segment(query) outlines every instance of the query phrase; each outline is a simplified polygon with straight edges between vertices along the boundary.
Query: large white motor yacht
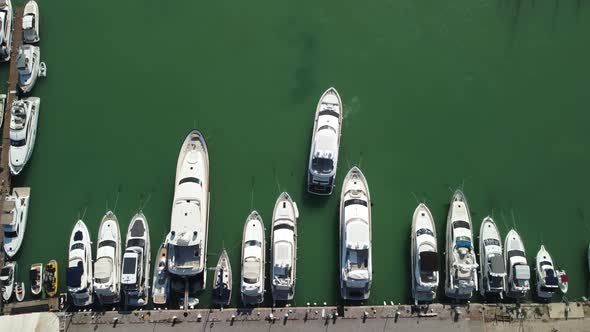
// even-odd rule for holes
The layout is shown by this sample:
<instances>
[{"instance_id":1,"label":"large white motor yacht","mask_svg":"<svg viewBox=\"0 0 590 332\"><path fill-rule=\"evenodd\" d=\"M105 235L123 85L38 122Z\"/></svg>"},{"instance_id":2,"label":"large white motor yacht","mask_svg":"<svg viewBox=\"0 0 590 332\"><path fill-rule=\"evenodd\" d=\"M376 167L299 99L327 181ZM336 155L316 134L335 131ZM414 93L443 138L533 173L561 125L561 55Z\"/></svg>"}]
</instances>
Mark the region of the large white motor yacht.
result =
<instances>
[{"instance_id":1,"label":"large white motor yacht","mask_svg":"<svg viewBox=\"0 0 590 332\"><path fill-rule=\"evenodd\" d=\"M125 304L132 306L142 306L148 303L149 280L150 254L150 241L148 224L146 218L142 213L138 213L132 219L129 225L126 240L126 249L123 256L122 275L121 282L125 297Z\"/></svg>"},{"instance_id":2,"label":"large white motor yacht","mask_svg":"<svg viewBox=\"0 0 590 332\"><path fill-rule=\"evenodd\" d=\"M504 247L504 252L508 273L507 291L506 294L513 298L521 298L525 296L530 289L530 268L527 261L524 244L518 233L513 229L509 231L506 237Z\"/></svg>"},{"instance_id":3,"label":"large white motor yacht","mask_svg":"<svg viewBox=\"0 0 590 332\"><path fill-rule=\"evenodd\" d=\"M121 237L117 218L112 211L108 211L103 218L99 226L97 248L96 260L94 264L94 290L101 304L110 304L119 302L120 296L121 243Z\"/></svg>"},{"instance_id":4,"label":"large white motor yacht","mask_svg":"<svg viewBox=\"0 0 590 332\"><path fill-rule=\"evenodd\" d=\"M448 298L459 300L466 300L471 298L473 291L477 290L478 286L478 281L477 270L478 266L473 241L473 237L471 217L466 198L461 190L457 190L453 195L448 214L446 238L447 248L446 253L447 269L445 287L445 293Z\"/></svg>"},{"instance_id":5,"label":"large white motor yacht","mask_svg":"<svg viewBox=\"0 0 590 332\"><path fill-rule=\"evenodd\" d=\"M90 235L84 222L80 219L75 225L70 238L69 247L69 260L66 274L66 278L68 290L75 306L87 306L93 304L93 278L92 259Z\"/></svg>"},{"instance_id":6,"label":"large white motor yacht","mask_svg":"<svg viewBox=\"0 0 590 332\"><path fill-rule=\"evenodd\" d=\"M480 277L480 292L482 296L491 295L496 295L502 298L506 288L506 271L505 262L500 234L494 220L489 216L483 219L480 229L479 242L480 264L481 262Z\"/></svg>"},{"instance_id":7,"label":"large white motor yacht","mask_svg":"<svg viewBox=\"0 0 590 332\"><path fill-rule=\"evenodd\" d=\"M341 99L336 89L332 87L325 91L321 97L316 109L311 147L308 168L308 192L320 195L330 195L333 190L336 175L339 151L342 122L342 104Z\"/></svg>"},{"instance_id":8,"label":"large white motor yacht","mask_svg":"<svg viewBox=\"0 0 590 332\"><path fill-rule=\"evenodd\" d=\"M31 91L35 84L38 77L43 75L44 71L40 68L46 68L45 64L40 61L40 48L32 45L24 44L19 48L19 52L17 58L18 81L18 85L22 92L26 94Z\"/></svg>"},{"instance_id":9,"label":"large white motor yacht","mask_svg":"<svg viewBox=\"0 0 590 332\"><path fill-rule=\"evenodd\" d=\"M22 29L23 27L23 42L29 44L37 43L40 39L39 28L39 10L37 2L35 0L31 0L26 3L23 14Z\"/></svg>"},{"instance_id":10,"label":"large white motor yacht","mask_svg":"<svg viewBox=\"0 0 590 332\"><path fill-rule=\"evenodd\" d=\"M192 130L185 139L179 154L176 171L174 198L171 217L171 229L166 239L168 246L168 270L170 274L186 279L191 278L196 285L190 288L194 291L205 290L206 280L206 266L209 208L209 160L207 147L204 136L197 130ZM187 291L176 287L172 287L178 292Z\"/></svg>"},{"instance_id":11,"label":"large white motor yacht","mask_svg":"<svg viewBox=\"0 0 590 332\"><path fill-rule=\"evenodd\" d=\"M20 248L22 244L27 223L28 211L30 196L30 188L26 187L20 187L15 189L14 187L11 195L6 196L1 217L1 222L3 227L4 237L3 242L4 250L8 258L14 257Z\"/></svg>"},{"instance_id":12,"label":"large white motor yacht","mask_svg":"<svg viewBox=\"0 0 590 332\"><path fill-rule=\"evenodd\" d=\"M419 204L414 212L412 222L411 245L411 259L412 291L414 300L416 304L433 302L436 296L439 278L438 254L436 232L434 220L432 214L425 204Z\"/></svg>"},{"instance_id":13,"label":"large white motor yacht","mask_svg":"<svg viewBox=\"0 0 590 332\"><path fill-rule=\"evenodd\" d=\"M340 289L342 298L346 300L365 300L369 299L372 280L372 251L371 214L371 202L368 184L363 174L359 168L353 167L346 176L343 183L340 205Z\"/></svg>"},{"instance_id":14,"label":"large white motor yacht","mask_svg":"<svg viewBox=\"0 0 590 332\"><path fill-rule=\"evenodd\" d=\"M0 0L0 60L5 62L10 60L12 43L12 32L13 14L13 10L12 5L10 0Z\"/></svg>"},{"instance_id":15,"label":"large white motor yacht","mask_svg":"<svg viewBox=\"0 0 590 332\"><path fill-rule=\"evenodd\" d=\"M537 296L541 299L548 301L550 301L553 296L559 289L559 282L556 270L555 269L552 258L543 245L542 244L536 256L536 271L537 281L536 279Z\"/></svg>"},{"instance_id":16,"label":"large white motor yacht","mask_svg":"<svg viewBox=\"0 0 590 332\"><path fill-rule=\"evenodd\" d=\"M275 301L281 300L284 301L293 299L295 291L296 277L297 243L297 219L299 214L296 203L292 200L288 193L282 192L277 200L273 212L273 226L271 235L272 269L271 283L272 291L272 296Z\"/></svg>"},{"instance_id":17,"label":"large white motor yacht","mask_svg":"<svg viewBox=\"0 0 590 332\"><path fill-rule=\"evenodd\" d=\"M11 108L10 135L9 165L11 173L15 175L20 173L30 158L33 151L36 135L40 102L40 98L36 97L30 97L14 101Z\"/></svg>"},{"instance_id":18,"label":"large white motor yacht","mask_svg":"<svg viewBox=\"0 0 590 332\"><path fill-rule=\"evenodd\" d=\"M241 298L243 303L247 305L253 305L262 303L264 298L265 276L265 254L266 250L264 225L261 216L254 210L247 218L244 226L242 248L241 290Z\"/></svg>"}]
</instances>

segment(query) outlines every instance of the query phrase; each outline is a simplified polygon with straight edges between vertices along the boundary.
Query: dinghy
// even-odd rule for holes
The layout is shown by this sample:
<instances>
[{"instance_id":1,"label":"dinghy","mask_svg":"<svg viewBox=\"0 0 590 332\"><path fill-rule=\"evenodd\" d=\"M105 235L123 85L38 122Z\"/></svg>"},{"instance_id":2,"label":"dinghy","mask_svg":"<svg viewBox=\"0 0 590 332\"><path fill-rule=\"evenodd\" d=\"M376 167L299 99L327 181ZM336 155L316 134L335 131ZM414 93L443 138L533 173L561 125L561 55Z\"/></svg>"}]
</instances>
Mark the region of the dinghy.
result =
<instances>
[{"instance_id":1,"label":"dinghy","mask_svg":"<svg viewBox=\"0 0 590 332\"><path fill-rule=\"evenodd\" d=\"M272 296L275 301L285 301L292 300L295 294L296 272L297 248L297 225L298 211L296 203L292 200L288 193L284 192L279 195L273 211L273 226L271 236L272 267L271 274L271 286Z\"/></svg>"},{"instance_id":2,"label":"dinghy","mask_svg":"<svg viewBox=\"0 0 590 332\"><path fill-rule=\"evenodd\" d=\"M543 245L542 245L536 256L536 280L537 296L543 300L550 301L553 296L558 289L558 280L554 265L551 257Z\"/></svg>"},{"instance_id":3,"label":"dinghy","mask_svg":"<svg viewBox=\"0 0 590 332\"><path fill-rule=\"evenodd\" d=\"M91 305L93 302L93 281L91 244L89 232L84 222L80 219L74 227L71 235L69 247L69 259L66 274L66 283L71 297L73 301L73 305L80 307Z\"/></svg>"},{"instance_id":4,"label":"dinghy","mask_svg":"<svg viewBox=\"0 0 590 332\"><path fill-rule=\"evenodd\" d=\"M0 271L0 282L2 293L2 298L4 302L8 302L12 295L14 287L15 282L14 281L16 272L17 264L16 262L10 262L5 262L4 267Z\"/></svg>"},{"instance_id":5,"label":"dinghy","mask_svg":"<svg viewBox=\"0 0 590 332\"><path fill-rule=\"evenodd\" d=\"M96 259L94 266L94 290L100 303L103 304L111 304L119 302L120 297L121 259L121 237L117 218L112 211L108 211L103 217L99 226Z\"/></svg>"},{"instance_id":6,"label":"dinghy","mask_svg":"<svg viewBox=\"0 0 590 332\"><path fill-rule=\"evenodd\" d=\"M150 241L148 224L145 217L141 212L134 216L129 224L126 240L126 249L123 257L122 274L121 282L125 296L125 304L132 306L142 306L148 304L150 251Z\"/></svg>"},{"instance_id":7,"label":"dinghy","mask_svg":"<svg viewBox=\"0 0 590 332\"><path fill-rule=\"evenodd\" d=\"M158 262L154 266L153 282L152 293L152 300L154 305L162 305L166 304L168 299L169 293L170 279L167 272L167 246L165 242L160 245L157 256Z\"/></svg>"},{"instance_id":8,"label":"dinghy","mask_svg":"<svg viewBox=\"0 0 590 332\"><path fill-rule=\"evenodd\" d=\"M14 286L14 290L15 296L18 302L22 302L24 300L25 294L25 289L24 282L19 282L21 283L15 282Z\"/></svg>"},{"instance_id":9,"label":"dinghy","mask_svg":"<svg viewBox=\"0 0 590 332\"><path fill-rule=\"evenodd\" d=\"M483 221L480 228L479 241L479 248L481 268L480 271L480 292L482 296L492 295L503 298L503 293L506 289L506 268L500 234L494 220L488 216Z\"/></svg>"},{"instance_id":10,"label":"dinghy","mask_svg":"<svg viewBox=\"0 0 590 332\"><path fill-rule=\"evenodd\" d=\"M514 298L521 298L527 295L527 294L530 289L530 268L527 262L524 245L518 233L512 229L507 235L505 241L504 249L508 273L507 296Z\"/></svg>"},{"instance_id":11,"label":"dinghy","mask_svg":"<svg viewBox=\"0 0 590 332\"><path fill-rule=\"evenodd\" d=\"M13 188L11 195L6 196L0 221L3 226L4 237L3 242L3 246L7 257L10 258L14 257L19 250L23 241L27 223L29 202L30 198L30 188L26 187L20 187L18 188Z\"/></svg>"},{"instance_id":12,"label":"dinghy","mask_svg":"<svg viewBox=\"0 0 590 332\"><path fill-rule=\"evenodd\" d=\"M37 4L35 0L31 0L26 3L24 10L22 22L23 36L23 43L31 44L39 42L40 38L39 29L39 9Z\"/></svg>"},{"instance_id":13,"label":"dinghy","mask_svg":"<svg viewBox=\"0 0 590 332\"><path fill-rule=\"evenodd\" d=\"M439 279L438 254L436 232L434 220L432 214L425 204L419 204L414 212L412 220L411 247L411 269L412 291L415 304L433 302L436 296Z\"/></svg>"},{"instance_id":14,"label":"dinghy","mask_svg":"<svg viewBox=\"0 0 590 332\"><path fill-rule=\"evenodd\" d=\"M246 305L255 305L263 302L264 297L265 275L265 254L266 250L265 239L265 234L263 222L258 212L253 211L248 217L244 226L242 248L241 290L241 300Z\"/></svg>"},{"instance_id":15,"label":"dinghy","mask_svg":"<svg viewBox=\"0 0 590 332\"><path fill-rule=\"evenodd\" d=\"M213 302L219 305L224 306L228 306L231 300L232 282L232 274L231 267L227 251L223 249L218 261L215 271L215 277L213 287Z\"/></svg>"},{"instance_id":16,"label":"dinghy","mask_svg":"<svg viewBox=\"0 0 590 332\"><path fill-rule=\"evenodd\" d=\"M447 297L457 300L467 300L472 297L472 293L478 289L478 279L477 270L478 266L474 249L471 216L465 195L461 190L457 190L453 195L447 219L447 229L446 236L447 248L446 252L447 268L445 287L445 293Z\"/></svg>"},{"instance_id":17,"label":"dinghy","mask_svg":"<svg viewBox=\"0 0 590 332\"><path fill-rule=\"evenodd\" d=\"M10 0L0 0L0 61L6 62L10 60L12 44L12 34L13 12L12 5Z\"/></svg>"},{"instance_id":18,"label":"dinghy","mask_svg":"<svg viewBox=\"0 0 590 332\"><path fill-rule=\"evenodd\" d=\"M43 288L43 264L41 263L36 263L31 265L30 272L31 293L34 295L39 295L41 292Z\"/></svg>"},{"instance_id":19,"label":"dinghy","mask_svg":"<svg viewBox=\"0 0 590 332\"><path fill-rule=\"evenodd\" d=\"M56 260L51 260L45 265L44 278L44 285L46 294L50 297L54 297L57 295L58 287L58 264Z\"/></svg>"},{"instance_id":20,"label":"dinghy","mask_svg":"<svg viewBox=\"0 0 590 332\"><path fill-rule=\"evenodd\" d=\"M18 175L22 170L31 157L33 151L36 135L40 102L40 98L34 97L30 97L14 101L11 107L10 137L9 160L9 166L12 175Z\"/></svg>"},{"instance_id":21,"label":"dinghy","mask_svg":"<svg viewBox=\"0 0 590 332\"><path fill-rule=\"evenodd\" d=\"M335 88L331 87L321 96L316 109L312 139L308 167L308 192L320 195L330 195L333 191L337 168L342 122L342 103L339 95Z\"/></svg>"},{"instance_id":22,"label":"dinghy","mask_svg":"<svg viewBox=\"0 0 590 332\"><path fill-rule=\"evenodd\" d=\"M346 300L365 300L369 299L372 282L372 244L371 221L371 202L368 184L363 174L359 168L353 167L346 176L343 183L340 204L340 290L342 298Z\"/></svg>"}]
</instances>

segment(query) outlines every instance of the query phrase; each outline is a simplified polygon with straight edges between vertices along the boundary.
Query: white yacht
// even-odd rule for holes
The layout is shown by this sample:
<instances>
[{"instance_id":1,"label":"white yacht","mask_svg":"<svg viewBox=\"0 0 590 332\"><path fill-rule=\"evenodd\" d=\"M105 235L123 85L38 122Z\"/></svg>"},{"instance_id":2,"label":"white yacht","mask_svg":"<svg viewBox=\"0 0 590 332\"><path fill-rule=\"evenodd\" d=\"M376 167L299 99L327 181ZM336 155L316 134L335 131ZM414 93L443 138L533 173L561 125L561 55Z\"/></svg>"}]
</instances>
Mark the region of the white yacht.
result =
<instances>
[{"instance_id":1,"label":"white yacht","mask_svg":"<svg viewBox=\"0 0 590 332\"><path fill-rule=\"evenodd\" d=\"M230 261L226 250L223 249L218 261L215 271L215 277L213 285L213 302L222 306L225 305L229 305L231 301L232 285L232 273Z\"/></svg>"},{"instance_id":2,"label":"white yacht","mask_svg":"<svg viewBox=\"0 0 590 332\"><path fill-rule=\"evenodd\" d=\"M121 263L121 236L117 218L112 211L108 211L103 217L99 227L96 258L94 265L94 290L100 303L103 304L110 304L119 302L120 297Z\"/></svg>"},{"instance_id":3,"label":"white yacht","mask_svg":"<svg viewBox=\"0 0 590 332\"><path fill-rule=\"evenodd\" d=\"M121 282L125 298L125 304L132 306L142 306L148 304L150 252L150 241L148 224L146 218L142 213L138 213L132 219L129 225L126 240L126 249L123 256Z\"/></svg>"},{"instance_id":4,"label":"white yacht","mask_svg":"<svg viewBox=\"0 0 590 332\"><path fill-rule=\"evenodd\" d=\"M262 303L264 298L265 276L265 254L266 250L265 239L265 232L263 222L258 212L253 211L248 217L244 226L242 248L241 290L241 298L243 303L247 305L252 305Z\"/></svg>"},{"instance_id":5,"label":"white yacht","mask_svg":"<svg viewBox=\"0 0 590 332\"><path fill-rule=\"evenodd\" d=\"M12 43L12 32L13 14L13 10L12 5L10 0L0 0L0 60L5 62L10 60Z\"/></svg>"},{"instance_id":6,"label":"white yacht","mask_svg":"<svg viewBox=\"0 0 590 332\"><path fill-rule=\"evenodd\" d=\"M556 272L558 278L558 282L559 288L562 294L564 295L567 293L568 289L569 282L569 278L565 270L561 269L557 269Z\"/></svg>"},{"instance_id":7,"label":"white yacht","mask_svg":"<svg viewBox=\"0 0 590 332\"><path fill-rule=\"evenodd\" d=\"M153 283L152 292L152 300L154 305L163 305L167 303L169 292L170 279L167 272L167 245L164 241L161 245L158 251L157 259L158 261L154 266Z\"/></svg>"},{"instance_id":8,"label":"white yacht","mask_svg":"<svg viewBox=\"0 0 590 332\"><path fill-rule=\"evenodd\" d=\"M536 280L537 296L542 299L550 301L553 296L558 289L559 285L557 274L551 257L543 245L541 247L537 253L536 258Z\"/></svg>"},{"instance_id":9,"label":"white yacht","mask_svg":"<svg viewBox=\"0 0 590 332\"><path fill-rule=\"evenodd\" d=\"M40 102L40 98L36 97L30 97L14 101L11 108L10 134L10 143L9 154L10 170L13 175L19 174L32 155L36 135Z\"/></svg>"},{"instance_id":10,"label":"white yacht","mask_svg":"<svg viewBox=\"0 0 590 332\"><path fill-rule=\"evenodd\" d=\"M30 92L34 86L38 77L42 75L41 67L45 67L44 63L40 62L40 48L36 46L25 44L23 44L19 49L17 57L18 85L21 91L25 94Z\"/></svg>"},{"instance_id":11,"label":"white yacht","mask_svg":"<svg viewBox=\"0 0 590 332\"><path fill-rule=\"evenodd\" d=\"M503 299L503 294L506 290L506 268L501 239L498 229L493 219L488 216L483 221L480 228L479 241L479 250L481 267L480 270L480 292L482 296L491 295L496 295Z\"/></svg>"},{"instance_id":12,"label":"white yacht","mask_svg":"<svg viewBox=\"0 0 590 332\"><path fill-rule=\"evenodd\" d=\"M412 291L414 300L416 304L433 302L436 296L439 280L438 254L436 232L434 220L432 214L425 204L419 204L414 212L412 222L411 245L411 269Z\"/></svg>"},{"instance_id":13,"label":"white yacht","mask_svg":"<svg viewBox=\"0 0 590 332\"><path fill-rule=\"evenodd\" d=\"M12 295L15 282L14 281L17 267L17 263L13 261L8 261L0 271L0 281L2 296L4 302L8 302Z\"/></svg>"},{"instance_id":14,"label":"white yacht","mask_svg":"<svg viewBox=\"0 0 590 332\"><path fill-rule=\"evenodd\" d=\"M3 208L2 214L0 218L3 227L4 237L3 241L4 250L8 258L14 257L20 248L22 244L26 228L30 195L30 188L26 187L20 187L15 189L14 187L11 195L6 196Z\"/></svg>"},{"instance_id":15,"label":"white yacht","mask_svg":"<svg viewBox=\"0 0 590 332\"><path fill-rule=\"evenodd\" d=\"M197 130L192 130L187 136L180 150L176 171L174 198L171 217L171 230L166 239L168 246L168 270L170 274L186 279L191 278L196 285L190 289L196 291L205 289L206 281L206 266L209 208L209 162L207 146L203 135ZM179 288L172 286L178 292L187 291Z\"/></svg>"},{"instance_id":16,"label":"white yacht","mask_svg":"<svg viewBox=\"0 0 590 332\"><path fill-rule=\"evenodd\" d=\"M271 240L272 245L271 249L272 255L272 269L271 284L272 296L275 301L279 300L284 301L292 300L295 292L296 276L297 244L297 219L299 215L296 203L291 198L288 193L282 192L277 200L273 212Z\"/></svg>"},{"instance_id":17,"label":"white yacht","mask_svg":"<svg viewBox=\"0 0 590 332\"><path fill-rule=\"evenodd\" d=\"M34 0L29 0L26 4L24 9L22 26L23 32L23 43L31 44L39 42L40 38L39 29L39 10L37 2Z\"/></svg>"},{"instance_id":18,"label":"white yacht","mask_svg":"<svg viewBox=\"0 0 590 332\"><path fill-rule=\"evenodd\" d=\"M337 168L341 132L342 122L342 103L339 95L335 88L331 87L321 96L316 109L311 147L308 168L308 192L320 195L330 195L333 191Z\"/></svg>"},{"instance_id":19,"label":"white yacht","mask_svg":"<svg viewBox=\"0 0 590 332\"><path fill-rule=\"evenodd\" d=\"M369 299L372 280L372 248L371 211L371 202L368 184L363 174L359 168L353 167L345 177L342 188L340 206L340 289L342 298L346 300L365 300Z\"/></svg>"},{"instance_id":20,"label":"white yacht","mask_svg":"<svg viewBox=\"0 0 590 332\"><path fill-rule=\"evenodd\" d=\"M478 287L478 281L477 270L478 266L473 241L473 237L471 217L466 198L461 190L457 190L453 195L448 214L446 238L447 248L446 252L447 268L445 288L445 293L447 297L458 300L467 300L471 298L473 291L476 291Z\"/></svg>"},{"instance_id":21,"label":"white yacht","mask_svg":"<svg viewBox=\"0 0 590 332\"><path fill-rule=\"evenodd\" d=\"M74 227L70 238L69 247L69 259L66 274L66 279L68 290L75 306L87 306L93 304L93 280L91 244L89 232L84 222L80 219Z\"/></svg>"},{"instance_id":22,"label":"white yacht","mask_svg":"<svg viewBox=\"0 0 590 332\"><path fill-rule=\"evenodd\" d=\"M22 302L24 300L25 294L25 289L24 282L15 282L14 287L14 293L16 298L18 302Z\"/></svg>"},{"instance_id":23,"label":"white yacht","mask_svg":"<svg viewBox=\"0 0 590 332\"><path fill-rule=\"evenodd\" d=\"M516 231L512 229L509 232L506 237L504 247L504 255L506 258L506 269L508 270L507 295L514 298L520 298L526 296L526 295L530 289L530 268L527 262L524 245L520 237Z\"/></svg>"},{"instance_id":24,"label":"white yacht","mask_svg":"<svg viewBox=\"0 0 590 332\"><path fill-rule=\"evenodd\" d=\"M43 263L35 263L31 265L29 273L30 280L31 286L31 293L34 295L39 295L43 289L43 277L44 273L43 266L44 268Z\"/></svg>"}]
</instances>

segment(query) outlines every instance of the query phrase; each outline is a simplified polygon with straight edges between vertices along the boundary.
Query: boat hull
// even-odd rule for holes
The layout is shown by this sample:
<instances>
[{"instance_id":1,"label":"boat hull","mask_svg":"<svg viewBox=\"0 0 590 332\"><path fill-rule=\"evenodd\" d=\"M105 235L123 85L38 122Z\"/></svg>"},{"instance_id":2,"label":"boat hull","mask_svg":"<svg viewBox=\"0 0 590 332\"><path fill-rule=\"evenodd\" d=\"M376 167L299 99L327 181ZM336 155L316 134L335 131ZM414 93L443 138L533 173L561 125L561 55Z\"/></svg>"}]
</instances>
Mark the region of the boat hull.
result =
<instances>
[{"instance_id":1,"label":"boat hull","mask_svg":"<svg viewBox=\"0 0 590 332\"><path fill-rule=\"evenodd\" d=\"M273 300L278 301L289 301L293 299L295 293L296 277L297 243L297 221L298 213L296 205L291 198L288 193L284 192L279 195L273 211L273 226L271 234L271 250L272 254L271 271L271 289Z\"/></svg>"},{"instance_id":2,"label":"boat hull","mask_svg":"<svg viewBox=\"0 0 590 332\"><path fill-rule=\"evenodd\" d=\"M241 275L241 299L243 304L248 305L254 305L262 303L264 299L265 275L265 267L266 263L265 256L266 250L264 226L261 216L254 210L248 217L244 227L242 247L242 255L241 260L242 264Z\"/></svg>"},{"instance_id":3,"label":"boat hull","mask_svg":"<svg viewBox=\"0 0 590 332\"><path fill-rule=\"evenodd\" d=\"M213 303L223 306L229 305L231 301L232 283L232 273L231 266L228 255L226 250L224 249L221 254L215 270L215 278L213 288Z\"/></svg>"},{"instance_id":4,"label":"boat hull","mask_svg":"<svg viewBox=\"0 0 590 332\"><path fill-rule=\"evenodd\" d=\"M436 238L436 230L433 217L430 211L425 204L420 204L415 211L412 220L411 247L411 270L412 292L413 297L416 304L423 303L432 303L436 297L439 273L438 271L434 272L434 278L437 280L427 283L421 283L420 266L420 252L419 248L422 246L429 247L433 246L434 253L438 254ZM423 229L431 230L432 234L425 233L419 236L427 238L418 242L418 237L417 232Z\"/></svg>"},{"instance_id":5,"label":"boat hull","mask_svg":"<svg viewBox=\"0 0 590 332\"><path fill-rule=\"evenodd\" d=\"M7 257L10 258L14 257L17 253L22 245L27 224L28 214L28 209L30 197L30 187L13 188L13 194L5 198L5 202L10 202L14 204L14 209L10 212L16 220L15 225L3 225L4 235L3 247ZM6 237L7 232L16 233L16 236L12 237Z\"/></svg>"}]
</instances>

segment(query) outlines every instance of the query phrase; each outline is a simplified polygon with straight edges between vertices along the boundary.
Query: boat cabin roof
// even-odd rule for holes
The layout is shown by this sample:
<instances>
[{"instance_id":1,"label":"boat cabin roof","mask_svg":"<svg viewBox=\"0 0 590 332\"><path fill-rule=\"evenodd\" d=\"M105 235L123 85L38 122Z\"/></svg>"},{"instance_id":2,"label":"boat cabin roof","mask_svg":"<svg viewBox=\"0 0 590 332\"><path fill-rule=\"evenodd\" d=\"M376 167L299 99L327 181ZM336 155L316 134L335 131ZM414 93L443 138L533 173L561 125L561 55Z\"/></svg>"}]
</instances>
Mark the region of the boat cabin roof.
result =
<instances>
[{"instance_id":1,"label":"boat cabin roof","mask_svg":"<svg viewBox=\"0 0 590 332\"><path fill-rule=\"evenodd\" d=\"M489 264L491 272L497 274L502 274L506 272L505 262L502 256L500 255L494 255L489 258Z\"/></svg>"},{"instance_id":2,"label":"boat cabin roof","mask_svg":"<svg viewBox=\"0 0 590 332\"><path fill-rule=\"evenodd\" d=\"M420 252L419 257L420 255L420 269L423 271L430 272L434 272L438 271L438 256L436 252L428 251L430 252Z\"/></svg>"},{"instance_id":3,"label":"boat cabin roof","mask_svg":"<svg viewBox=\"0 0 590 332\"><path fill-rule=\"evenodd\" d=\"M112 258L108 257L101 257L95 262L94 269L94 277L98 279L105 279L110 277L113 270L112 268L113 266L113 262Z\"/></svg>"},{"instance_id":4,"label":"boat cabin roof","mask_svg":"<svg viewBox=\"0 0 590 332\"><path fill-rule=\"evenodd\" d=\"M34 14L31 13L26 15L23 18L23 29L32 29L34 26Z\"/></svg>"},{"instance_id":5,"label":"boat cabin roof","mask_svg":"<svg viewBox=\"0 0 590 332\"><path fill-rule=\"evenodd\" d=\"M291 260L293 251L292 248L293 248L291 243L286 241L281 241L276 243L275 242L274 255L274 261L275 267L283 267L292 264Z\"/></svg>"},{"instance_id":6,"label":"boat cabin roof","mask_svg":"<svg viewBox=\"0 0 590 332\"><path fill-rule=\"evenodd\" d=\"M529 280L530 278L530 269L528 265L518 264L520 265L515 265L514 268L516 278L522 280Z\"/></svg>"},{"instance_id":7,"label":"boat cabin roof","mask_svg":"<svg viewBox=\"0 0 590 332\"><path fill-rule=\"evenodd\" d=\"M346 225L346 247L349 249L361 250L365 250L370 248L370 232L368 223L364 220L358 218L348 221Z\"/></svg>"},{"instance_id":8,"label":"boat cabin roof","mask_svg":"<svg viewBox=\"0 0 590 332\"><path fill-rule=\"evenodd\" d=\"M260 271L261 264L259 259L255 257L246 257L244 262L243 265L243 279L250 283L254 283L258 282Z\"/></svg>"}]
</instances>

